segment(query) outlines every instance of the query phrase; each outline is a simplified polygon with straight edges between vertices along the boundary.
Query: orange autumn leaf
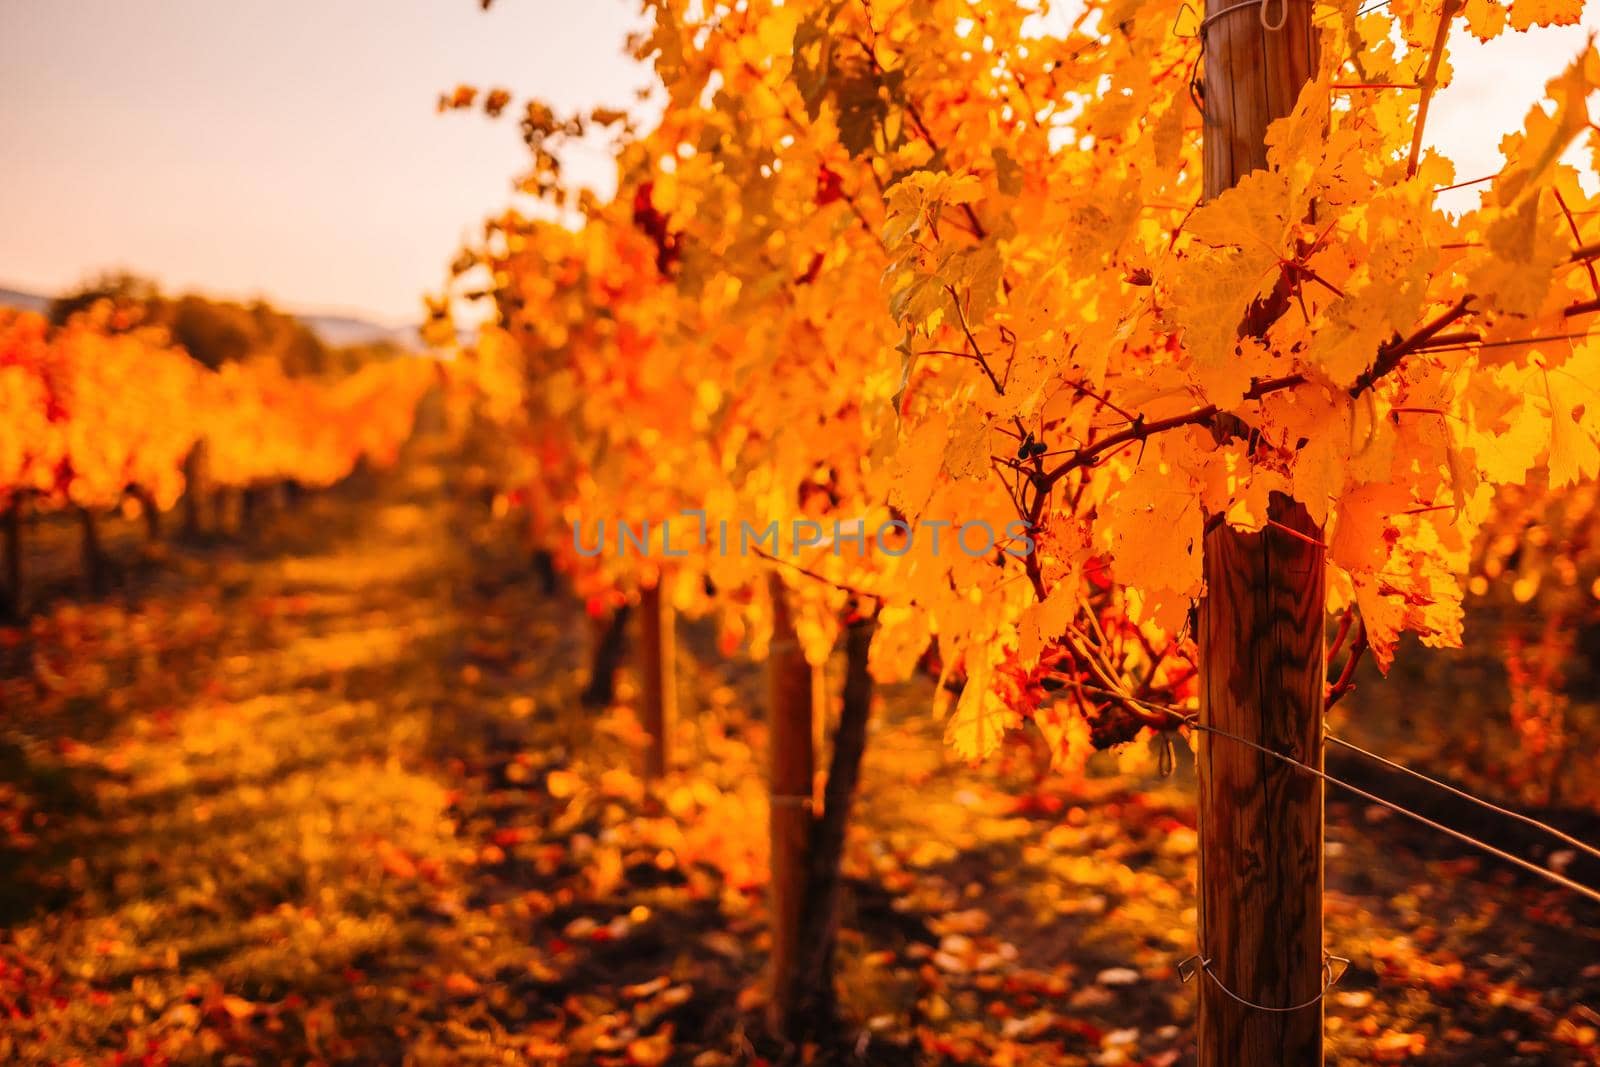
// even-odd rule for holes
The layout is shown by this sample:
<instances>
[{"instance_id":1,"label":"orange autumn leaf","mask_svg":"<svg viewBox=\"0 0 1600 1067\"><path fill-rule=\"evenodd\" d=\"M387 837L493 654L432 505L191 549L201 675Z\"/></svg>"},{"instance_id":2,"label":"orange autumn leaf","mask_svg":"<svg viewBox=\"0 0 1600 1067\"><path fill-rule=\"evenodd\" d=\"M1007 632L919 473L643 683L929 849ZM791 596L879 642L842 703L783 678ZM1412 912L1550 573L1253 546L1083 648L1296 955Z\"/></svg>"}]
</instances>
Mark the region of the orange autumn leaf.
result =
<instances>
[{"instance_id":1,"label":"orange autumn leaf","mask_svg":"<svg viewBox=\"0 0 1600 1067\"><path fill-rule=\"evenodd\" d=\"M658 1033L648 1037L636 1038L628 1043L626 1051L628 1062L632 1067L659 1067L671 1056L673 1048L673 1028L671 1024L665 1024Z\"/></svg>"}]
</instances>

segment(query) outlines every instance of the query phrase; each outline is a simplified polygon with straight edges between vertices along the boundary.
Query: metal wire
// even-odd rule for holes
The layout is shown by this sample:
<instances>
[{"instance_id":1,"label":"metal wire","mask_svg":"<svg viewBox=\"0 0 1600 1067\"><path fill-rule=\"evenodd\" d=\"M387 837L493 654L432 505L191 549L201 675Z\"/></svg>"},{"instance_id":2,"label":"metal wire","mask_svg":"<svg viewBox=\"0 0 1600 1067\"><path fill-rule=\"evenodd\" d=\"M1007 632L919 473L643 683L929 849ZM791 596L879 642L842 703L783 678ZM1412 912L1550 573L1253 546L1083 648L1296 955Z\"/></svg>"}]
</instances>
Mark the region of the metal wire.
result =
<instances>
[{"instance_id":1,"label":"metal wire","mask_svg":"<svg viewBox=\"0 0 1600 1067\"><path fill-rule=\"evenodd\" d=\"M1467 351L1473 349L1489 349L1537 344L1543 342L1581 340L1595 335L1594 330L1508 339L1493 341L1463 341L1457 344L1444 345L1434 348L1426 348L1421 351L1431 354L1437 352L1456 351Z\"/></svg>"},{"instance_id":2,"label":"metal wire","mask_svg":"<svg viewBox=\"0 0 1600 1067\"><path fill-rule=\"evenodd\" d=\"M1197 970L1204 973L1226 996L1245 1007L1262 1012L1284 1014L1298 1012L1321 1002L1348 971L1351 961L1345 957L1333 956L1325 952L1323 961L1324 983L1322 989L1312 997L1298 1004L1286 1007L1264 1005L1249 1000L1232 991L1210 968L1211 959L1197 953L1178 964L1179 979L1187 985ZM1335 974L1333 969L1334 961L1344 964Z\"/></svg>"},{"instance_id":3,"label":"metal wire","mask_svg":"<svg viewBox=\"0 0 1600 1067\"><path fill-rule=\"evenodd\" d=\"M1280 31L1287 22L1290 0L1279 0L1281 14L1276 24L1268 20L1267 9L1272 0L1242 0L1240 2L1221 9L1203 19L1196 34L1201 38L1203 47L1207 28L1213 23L1224 17L1249 7L1257 7L1259 21L1263 28L1271 32Z\"/></svg>"},{"instance_id":4,"label":"metal wire","mask_svg":"<svg viewBox=\"0 0 1600 1067\"><path fill-rule=\"evenodd\" d=\"M1201 25L1193 34L1180 32L1179 27L1183 24L1185 12L1192 16L1199 14L1191 3L1186 0L1180 6L1174 20L1172 31L1173 35L1182 39L1192 39L1201 38L1205 25L1213 18L1229 12L1232 8L1217 12L1209 18L1202 19ZM1354 12L1352 17L1356 18L1388 6L1393 0L1375 0L1375 2L1359 8ZM1264 27L1274 30L1282 28L1283 19L1276 25L1268 24L1263 10L1262 23ZM1338 16L1339 12L1332 12L1314 20L1318 24ZM1268 0L1254 0L1265 6ZM1284 0L1284 10L1286 19L1287 0ZM1237 7L1252 6L1248 3L1233 6Z\"/></svg>"},{"instance_id":5,"label":"metal wire","mask_svg":"<svg viewBox=\"0 0 1600 1067\"><path fill-rule=\"evenodd\" d=\"M1327 734L1326 740L1377 762L1385 766L1427 783L1486 809L1546 833L1600 860L1600 849L1535 818L1501 806L1373 752L1337 736Z\"/></svg>"},{"instance_id":6,"label":"metal wire","mask_svg":"<svg viewBox=\"0 0 1600 1067\"><path fill-rule=\"evenodd\" d=\"M1354 13L1354 17L1358 17L1376 10L1389 6L1392 0L1377 0L1374 3L1361 7ZM1325 16L1324 20L1333 16Z\"/></svg>"},{"instance_id":7,"label":"metal wire","mask_svg":"<svg viewBox=\"0 0 1600 1067\"><path fill-rule=\"evenodd\" d=\"M1303 762L1227 730L1201 723L1195 715L1182 713L1173 707L1140 701L1143 705L1171 716L1194 729L1237 742L1421 823L1600 904L1600 892L1557 873L1433 820L1399 804L1376 795ZM1229 998L1248 1009L1270 1013L1291 1013L1301 1011L1322 1001L1349 969L1350 960L1324 953L1324 986L1316 995L1300 1003L1285 1007L1261 1004L1243 997L1231 990L1210 968L1211 958L1198 953L1179 963L1178 970L1181 981L1188 983L1198 967ZM1547 832L1590 854L1600 854L1599 850L1547 824L1479 798L1342 739L1326 734L1326 739L1489 809ZM1334 960L1344 965L1335 973L1332 968Z\"/></svg>"},{"instance_id":8,"label":"metal wire","mask_svg":"<svg viewBox=\"0 0 1600 1067\"><path fill-rule=\"evenodd\" d=\"M1188 34L1180 32L1179 28L1183 21L1185 12L1192 16L1197 13L1193 6L1186 0L1180 6L1174 20L1171 31L1173 35L1181 39L1195 39L1198 35L1198 31L1194 34Z\"/></svg>"},{"instance_id":9,"label":"metal wire","mask_svg":"<svg viewBox=\"0 0 1600 1067\"><path fill-rule=\"evenodd\" d=\"M1548 881L1585 897L1600 904L1600 891L1457 830L1394 802L1367 791L1285 754L1228 731L1199 722L1195 716L1182 714L1169 707L1150 705L1182 720L1195 729L1232 740L1362 797L1367 800L1403 815L1471 846L1530 872Z\"/></svg>"},{"instance_id":10,"label":"metal wire","mask_svg":"<svg viewBox=\"0 0 1600 1067\"><path fill-rule=\"evenodd\" d=\"M1212 22L1239 9L1254 6L1259 7L1258 16L1264 29L1275 32L1281 30L1287 22L1290 0L1281 0L1281 15L1276 24L1268 20L1266 7L1272 0L1247 0L1216 12L1202 19L1194 34L1179 32L1186 12L1191 16L1197 13L1194 7L1187 0L1179 6L1171 31L1173 35L1182 39L1199 39L1200 47L1190 68L1187 86L1191 102L1201 114L1203 125L1214 126L1206 113L1202 83L1198 72L1206 51L1206 31ZM1352 17L1356 18L1388 6L1393 0L1377 0L1356 10ZM1335 12L1312 20L1317 24L1324 23L1339 13Z\"/></svg>"}]
</instances>

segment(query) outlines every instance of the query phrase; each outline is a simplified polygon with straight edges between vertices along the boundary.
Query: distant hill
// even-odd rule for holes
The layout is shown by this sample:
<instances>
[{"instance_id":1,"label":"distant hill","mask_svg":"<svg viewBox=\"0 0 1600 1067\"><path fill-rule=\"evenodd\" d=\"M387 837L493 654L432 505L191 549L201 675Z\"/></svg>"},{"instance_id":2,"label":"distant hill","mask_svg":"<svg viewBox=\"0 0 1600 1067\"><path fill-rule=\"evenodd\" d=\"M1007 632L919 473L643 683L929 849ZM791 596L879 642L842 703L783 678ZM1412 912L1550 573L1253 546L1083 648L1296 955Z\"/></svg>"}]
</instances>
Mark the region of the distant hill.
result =
<instances>
[{"instance_id":1,"label":"distant hill","mask_svg":"<svg viewBox=\"0 0 1600 1067\"><path fill-rule=\"evenodd\" d=\"M355 316L327 314L295 314L296 318L312 330L327 346L338 347L373 344L387 341L407 350L423 348L420 332L414 327L388 327Z\"/></svg>"},{"instance_id":2,"label":"distant hill","mask_svg":"<svg viewBox=\"0 0 1600 1067\"><path fill-rule=\"evenodd\" d=\"M0 307L10 308L42 314L47 313L51 298L8 288L0 287Z\"/></svg>"},{"instance_id":3,"label":"distant hill","mask_svg":"<svg viewBox=\"0 0 1600 1067\"><path fill-rule=\"evenodd\" d=\"M293 316L314 332L323 343L331 347L341 347L389 342L405 349L421 349L423 345L418 329L414 327L390 327L351 315L307 313ZM0 286L0 306L44 314L48 312L52 297Z\"/></svg>"}]
</instances>

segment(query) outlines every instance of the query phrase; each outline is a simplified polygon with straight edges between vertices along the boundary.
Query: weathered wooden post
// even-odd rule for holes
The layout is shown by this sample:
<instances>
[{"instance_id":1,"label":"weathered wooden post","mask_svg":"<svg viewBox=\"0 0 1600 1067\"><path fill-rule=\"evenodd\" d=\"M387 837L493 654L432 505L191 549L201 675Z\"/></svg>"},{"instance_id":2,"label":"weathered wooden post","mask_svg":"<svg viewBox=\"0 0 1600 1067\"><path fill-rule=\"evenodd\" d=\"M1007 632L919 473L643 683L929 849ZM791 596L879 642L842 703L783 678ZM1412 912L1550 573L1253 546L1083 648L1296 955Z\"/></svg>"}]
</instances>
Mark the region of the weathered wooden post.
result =
<instances>
[{"instance_id":1,"label":"weathered wooden post","mask_svg":"<svg viewBox=\"0 0 1600 1067\"><path fill-rule=\"evenodd\" d=\"M185 489L184 498L184 535L193 540L205 533L205 498L209 489L208 480L207 446L204 439L199 439L191 448L184 462Z\"/></svg>"},{"instance_id":2,"label":"weathered wooden post","mask_svg":"<svg viewBox=\"0 0 1600 1067\"><path fill-rule=\"evenodd\" d=\"M801 1034L822 1034L837 1026L833 979L833 966L841 897L841 864L867 739L874 684L869 667L870 648L876 629L875 616L865 616L847 624L845 636L845 669L839 715L824 793L822 814L813 820L808 879L798 950L796 1008Z\"/></svg>"},{"instance_id":3,"label":"weathered wooden post","mask_svg":"<svg viewBox=\"0 0 1600 1067\"><path fill-rule=\"evenodd\" d=\"M25 609L23 581L24 570L22 556L23 549L22 534L22 525L24 498L21 493L12 493L0 519L0 559L3 559L4 586L0 593L0 616L22 617Z\"/></svg>"},{"instance_id":4,"label":"weathered wooden post","mask_svg":"<svg viewBox=\"0 0 1600 1067\"><path fill-rule=\"evenodd\" d=\"M591 663L587 684L580 697L582 704L591 707L606 707L614 701L616 674L626 652L627 638L627 622L631 612L631 605L624 604L615 608L607 617L591 617L592 646Z\"/></svg>"},{"instance_id":5,"label":"weathered wooden post","mask_svg":"<svg viewBox=\"0 0 1600 1067\"><path fill-rule=\"evenodd\" d=\"M1202 731L1198 758L1200 827L1199 884L1199 1067L1315 1067L1323 1062L1321 993L1325 979L1322 921L1323 859L1323 787L1320 779L1227 737ZM1237 532L1213 516L1203 544L1206 593L1200 605L1201 723L1320 768L1323 756L1325 564L1321 532L1297 503L1278 496L1270 503L1271 524L1258 533ZM1302 87L1315 73L1316 42L1311 0L1207 0L1204 26L1204 196L1214 198L1251 171L1267 167L1265 136L1269 124L1293 110ZM1283 308L1270 299L1255 307L1240 325L1241 335L1261 335Z\"/></svg>"},{"instance_id":6,"label":"weathered wooden post","mask_svg":"<svg viewBox=\"0 0 1600 1067\"><path fill-rule=\"evenodd\" d=\"M97 519L92 509L79 505L76 509L80 524L82 573L85 594L92 596L100 596L105 592L107 583L104 556L100 541Z\"/></svg>"},{"instance_id":7,"label":"weathered wooden post","mask_svg":"<svg viewBox=\"0 0 1600 1067\"><path fill-rule=\"evenodd\" d=\"M801 927L804 914L813 818L812 805L814 766L812 721L813 703L813 671L799 646L783 580L774 572L769 578L774 617L768 664L769 679L770 845L771 996L768 1019L775 1033L787 1034L796 1016Z\"/></svg>"},{"instance_id":8,"label":"weathered wooden post","mask_svg":"<svg viewBox=\"0 0 1600 1067\"><path fill-rule=\"evenodd\" d=\"M642 725L651 743L645 753L644 773L645 779L658 779L665 773L670 761L671 734L676 718L676 682L675 617L671 600L662 594L663 575L655 584L640 590L640 665L642 677Z\"/></svg>"},{"instance_id":9,"label":"weathered wooden post","mask_svg":"<svg viewBox=\"0 0 1600 1067\"><path fill-rule=\"evenodd\" d=\"M162 532L161 513L159 505L153 493L141 486L136 485L129 488L129 494L138 505L145 525L147 541L154 543L160 541Z\"/></svg>"}]
</instances>

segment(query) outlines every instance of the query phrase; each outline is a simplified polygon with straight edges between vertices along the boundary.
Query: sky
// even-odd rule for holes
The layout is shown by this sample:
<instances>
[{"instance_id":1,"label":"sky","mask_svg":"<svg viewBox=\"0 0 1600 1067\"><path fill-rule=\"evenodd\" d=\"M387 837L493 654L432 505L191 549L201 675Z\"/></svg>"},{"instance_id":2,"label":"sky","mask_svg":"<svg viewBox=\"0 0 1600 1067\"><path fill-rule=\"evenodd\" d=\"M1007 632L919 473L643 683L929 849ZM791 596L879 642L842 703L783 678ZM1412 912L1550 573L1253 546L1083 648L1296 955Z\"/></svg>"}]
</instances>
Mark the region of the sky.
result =
<instances>
[{"instance_id":1,"label":"sky","mask_svg":"<svg viewBox=\"0 0 1600 1067\"><path fill-rule=\"evenodd\" d=\"M641 22L634 0L497 0L488 12L464 0L0 0L0 284L52 294L107 268L125 267L154 277L167 288L241 297L261 295L295 310L347 311L396 325L421 319L421 293L437 290L454 251L483 218L505 205L526 158L511 109L499 122L473 113L435 114L437 95L462 82L540 97L563 109L630 105L650 75L623 55L623 40ZM1544 85L1600 25L1600 0L1592 0L1581 26L1508 35L1484 47L1460 40L1454 59L1461 78L1437 98L1428 138L1458 159L1461 180L1491 173L1499 168L1498 138L1518 126ZM572 175L604 187L610 174L605 156L592 148L568 157ZM1451 194L1459 207L1475 202L1475 189Z\"/></svg>"},{"instance_id":2,"label":"sky","mask_svg":"<svg viewBox=\"0 0 1600 1067\"><path fill-rule=\"evenodd\" d=\"M623 55L624 37L641 23L633 0L500 0L484 13L476 0L0 0L0 285L53 293L105 268L126 266L177 290L192 288L235 297L262 295L296 310L349 310L393 325L422 319L421 293L439 288L453 253L484 217L504 206L527 157L511 108L496 122L478 111L436 114L436 97L461 82L539 96L563 109L629 104L650 76ZM603 156L593 150L569 160L577 174L602 182L611 174Z\"/></svg>"},{"instance_id":3,"label":"sky","mask_svg":"<svg viewBox=\"0 0 1600 1067\"><path fill-rule=\"evenodd\" d=\"M1459 28L1452 36L1450 58L1456 72L1454 82L1436 95L1425 130L1425 146L1436 147L1456 161L1458 182L1495 173L1505 164L1498 145L1504 135L1522 128L1529 109L1544 96L1544 85L1582 52L1590 36L1600 32L1600 0L1588 0L1579 25L1537 28L1523 33L1508 31L1489 43L1480 43ZM1442 195L1436 202L1448 209L1474 208L1478 202L1478 189L1466 189ZM1593 166L1588 152L1572 151L1566 160L1587 170ZM1591 113L1600 115L1600 101L1590 100ZM1592 172L1585 187L1594 188Z\"/></svg>"}]
</instances>

